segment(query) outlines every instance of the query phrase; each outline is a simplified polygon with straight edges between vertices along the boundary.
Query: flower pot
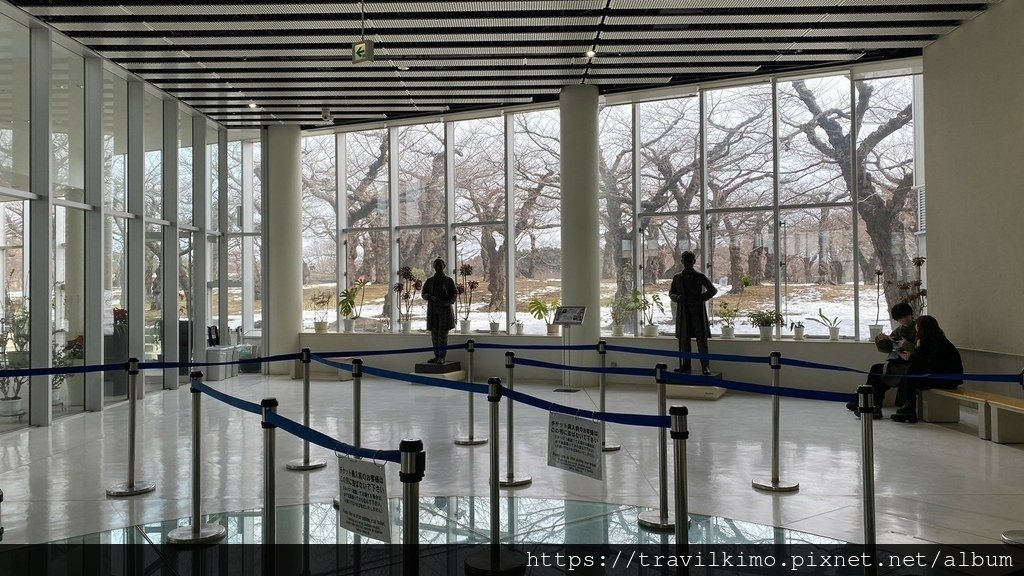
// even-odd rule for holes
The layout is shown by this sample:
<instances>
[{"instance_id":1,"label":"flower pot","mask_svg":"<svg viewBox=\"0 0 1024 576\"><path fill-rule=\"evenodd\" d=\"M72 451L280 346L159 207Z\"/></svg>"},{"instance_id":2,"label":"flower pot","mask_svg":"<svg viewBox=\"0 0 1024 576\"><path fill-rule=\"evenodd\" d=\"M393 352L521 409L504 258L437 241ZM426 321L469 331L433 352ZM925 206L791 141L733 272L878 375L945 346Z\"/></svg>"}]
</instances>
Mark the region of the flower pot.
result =
<instances>
[{"instance_id":1,"label":"flower pot","mask_svg":"<svg viewBox=\"0 0 1024 576\"><path fill-rule=\"evenodd\" d=\"M839 327L829 327L829 340L834 341L839 341Z\"/></svg>"},{"instance_id":2,"label":"flower pot","mask_svg":"<svg viewBox=\"0 0 1024 576\"><path fill-rule=\"evenodd\" d=\"M794 327L794 340L804 340L804 335L805 327L801 326L796 326L798 327Z\"/></svg>"},{"instance_id":3,"label":"flower pot","mask_svg":"<svg viewBox=\"0 0 1024 576\"><path fill-rule=\"evenodd\" d=\"M613 324L612 329L612 336L620 337L624 335L624 326L617 324Z\"/></svg>"},{"instance_id":4,"label":"flower pot","mask_svg":"<svg viewBox=\"0 0 1024 576\"><path fill-rule=\"evenodd\" d=\"M23 398L11 398L9 399L0 399L0 416L11 416L18 415L23 412L22 408Z\"/></svg>"},{"instance_id":5,"label":"flower pot","mask_svg":"<svg viewBox=\"0 0 1024 576\"><path fill-rule=\"evenodd\" d=\"M460 332L462 334L471 334L471 321L467 319L459 320Z\"/></svg>"},{"instance_id":6,"label":"flower pot","mask_svg":"<svg viewBox=\"0 0 1024 576\"><path fill-rule=\"evenodd\" d=\"M327 333L328 322L326 321L314 321L314 329L315 333Z\"/></svg>"},{"instance_id":7,"label":"flower pot","mask_svg":"<svg viewBox=\"0 0 1024 576\"><path fill-rule=\"evenodd\" d=\"M658 337L658 326L654 324L645 324L642 329L642 333L644 337Z\"/></svg>"},{"instance_id":8,"label":"flower pot","mask_svg":"<svg viewBox=\"0 0 1024 576\"><path fill-rule=\"evenodd\" d=\"M525 325L521 323L516 323L515 326L515 334L518 335L523 335L524 333Z\"/></svg>"},{"instance_id":9,"label":"flower pot","mask_svg":"<svg viewBox=\"0 0 1024 576\"><path fill-rule=\"evenodd\" d=\"M882 333L884 329L884 325L880 324L872 324L868 325L869 331L869 337L871 341L878 337Z\"/></svg>"},{"instance_id":10,"label":"flower pot","mask_svg":"<svg viewBox=\"0 0 1024 576\"><path fill-rule=\"evenodd\" d=\"M547 335L552 336L556 336L560 334L560 325L554 324L547 324Z\"/></svg>"},{"instance_id":11,"label":"flower pot","mask_svg":"<svg viewBox=\"0 0 1024 576\"><path fill-rule=\"evenodd\" d=\"M489 330L491 334L496 334L499 332L500 324L499 322L490 322L489 325Z\"/></svg>"},{"instance_id":12,"label":"flower pot","mask_svg":"<svg viewBox=\"0 0 1024 576\"><path fill-rule=\"evenodd\" d=\"M354 330L354 318L344 318L342 322L344 332L348 333L352 333Z\"/></svg>"},{"instance_id":13,"label":"flower pot","mask_svg":"<svg viewBox=\"0 0 1024 576\"><path fill-rule=\"evenodd\" d=\"M721 330L721 334L723 339L734 339L734 330L735 330L734 326L722 326Z\"/></svg>"},{"instance_id":14,"label":"flower pot","mask_svg":"<svg viewBox=\"0 0 1024 576\"><path fill-rule=\"evenodd\" d=\"M759 332L759 336L760 340L768 341L772 339L772 333L774 329L774 326L758 326Z\"/></svg>"},{"instance_id":15,"label":"flower pot","mask_svg":"<svg viewBox=\"0 0 1024 576\"><path fill-rule=\"evenodd\" d=\"M400 320L399 325L401 333L410 333L412 324L411 320Z\"/></svg>"}]
</instances>

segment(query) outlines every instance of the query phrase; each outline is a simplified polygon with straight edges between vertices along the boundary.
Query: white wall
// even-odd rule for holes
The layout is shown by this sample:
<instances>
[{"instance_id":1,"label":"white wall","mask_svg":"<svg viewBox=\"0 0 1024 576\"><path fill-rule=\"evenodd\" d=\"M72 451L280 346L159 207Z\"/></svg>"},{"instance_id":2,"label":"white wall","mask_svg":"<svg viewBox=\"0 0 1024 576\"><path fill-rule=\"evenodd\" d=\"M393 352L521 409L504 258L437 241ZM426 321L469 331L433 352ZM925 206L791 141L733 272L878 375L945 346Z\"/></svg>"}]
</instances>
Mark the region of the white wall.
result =
<instances>
[{"instance_id":1,"label":"white wall","mask_svg":"<svg viewBox=\"0 0 1024 576\"><path fill-rule=\"evenodd\" d=\"M1024 103L1024 1L1005 1L924 49L924 104L928 239L929 246L928 273L929 308L957 346L1004 354L968 354L974 363L985 363L984 370L1024 366L1024 264Z\"/></svg>"}]
</instances>

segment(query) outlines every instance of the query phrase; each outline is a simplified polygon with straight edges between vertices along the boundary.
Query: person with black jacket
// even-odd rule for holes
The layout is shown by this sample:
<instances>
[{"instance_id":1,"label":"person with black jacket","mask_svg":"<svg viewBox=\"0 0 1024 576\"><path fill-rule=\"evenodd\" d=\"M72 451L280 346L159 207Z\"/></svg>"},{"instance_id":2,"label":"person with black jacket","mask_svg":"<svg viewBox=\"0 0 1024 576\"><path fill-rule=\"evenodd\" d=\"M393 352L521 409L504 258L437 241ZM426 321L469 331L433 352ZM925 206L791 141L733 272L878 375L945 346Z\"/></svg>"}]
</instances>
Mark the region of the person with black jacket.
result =
<instances>
[{"instance_id":1,"label":"person with black jacket","mask_svg":"<svg viewBox=\"0 0 1024 576\"><path fill-rule=\"evenodd\" d=\"M899 353L901 358L909 362L908 377L901 383L899 397L904 402L890 418L896 422L913 423L918 422L917 409L917 396L919 391L931 389L957 389L962 383L962 379L919 376L920 375L938 375L963 374L964 370L961 357L956 347L950 342L934 317L923 314L916 322L917 342L913 345L904 347Z\"/></svg>"},{"instance_id":2,"label":"person with black jacket","mask_svg":"<svg viewBox=\"0 0 1024 576\"><path fill-rule=\"evenodd\" d=\"M910 365L909 361L903 359L899 354L900 346L907 342L912 343L916 341L916 321L912 307L906 303L898 303L891 308L891 317L898 325L888 334L881 333L874 339L877 351L888 354L887 362L872 364L866 384L871 385L874 392L874 420L883 418L882 409L885 395L890 388L899 388ZM854 401L847 403L846 408L857 414L858 404L855 396ZM897 391L897 407L904 402Z\"/></svg>"},{"instance_id":3,"label":"person with black jacket","mask_svg":"<svg viewBox=\"0 0 1024 576\"><path fill-rule=\"evenodd\" d=\"M691 353L691 339L696 338L699 352L705 356L708 352L708 339L710 335L710 324L705 303L717 294L717 290L707 276L695 270L696 255L690 251L684 251L680 259L684 269L673 277L669 293L670 300L676 303L676 323L675 334L678 341L678 349L680 353L679 372L687 372L691 371L691 360L689 356L684 359L681 352ZM705 357L700 359L703 375L710 375L709 360Z\"/></svg>"}]
</instances>

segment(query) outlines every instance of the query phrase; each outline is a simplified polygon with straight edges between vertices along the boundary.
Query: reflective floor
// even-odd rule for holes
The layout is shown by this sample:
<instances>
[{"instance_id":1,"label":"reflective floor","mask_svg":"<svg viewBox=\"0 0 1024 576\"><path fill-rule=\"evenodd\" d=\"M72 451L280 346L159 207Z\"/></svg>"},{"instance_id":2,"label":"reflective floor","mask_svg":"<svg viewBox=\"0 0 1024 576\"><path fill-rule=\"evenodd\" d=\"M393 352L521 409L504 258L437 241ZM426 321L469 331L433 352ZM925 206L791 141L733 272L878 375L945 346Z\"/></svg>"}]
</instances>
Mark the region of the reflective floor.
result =
<instances>
[{"instance_id":1,"label":"reflective floor","mask_svg":"<svg viewBox=\"0 0 1024 576\"><path fill-rule=\"evenodd\" d=\"M501 498L499 528L502 543L523 544L648 544L675 543L673 532L654 532L638 527L637 514L647 509L631 506L578 501L509 497ZM420 544L473 544L490 542L490 499L483 497L438 497L420 499ZM692 515L689 533L689 543L710 544L840 544L840 541L797 531L719 517ZM277 515L277 542L281 544L337 544L374 543L378 541L358 536L338 526L337 511L330 502L279 508ZM164 544L168 531L191 524L189 517L112 530L60 540L56 544ZM261 509L209 515L205 522L222 524L228 531L223 542L235 544L262 544L263 516ZM392 543L402 543L402 503L400 499L390 499Z\"/></svg>"},{"instance_id":2,"label":"reflective floor","mask_svg":"<svg viewBox=\"0 0 1024 576\"><path fill-rule=\"evenodd\" d=\"M185 388L150 394L141 402L137 479L155 482L156 491L130 498L108 498L104 490L127 480L127 403L117 404L102 412L72 415L47 428L30 428L0 435L0 487L5 495L2 511L5 544L47 542L187 517L190 513L192 443L189 391ZM798 493L770 494L752 490L750 480L771 474L771 402L767 397L729 393L718 401L668 400L689 407L688 486L690 514L716 517L714 525L772 526L847 542L863 542L860 423L839 403L783 399L781 406L781 478L801 483ZM965 409L961 425L900 424L885 419L875 424L876 525L880 543L998 543L1003 530L1024 530L1024 445L1001 445L977 439L975 415ZM501 490L501 494L559 509L548 523L532 512L517 523L515 534L535 538L603 538L604 518L626 517L608 538L631 538L633 514L617 510L659 506L657 430L609 424L606 438L623 448L604 455L604 481L578 475L546 465L548 412L517 404L515 410L515 473L533 477L529 486ZM420 494L443 517L471 537L487 508L459 498L488 496L490 444L457 447L452 440L467 433L467 393L365 377L362 392L362 444L368 448L395 449L402 438L423 438L428 463ZM202 507L207 514L262 508L263 439L259 418L203 397ZM276 458L278 506L328 503L339 493L336 456L315 446L311 455L330 461L328 468L309 472L286 471L285 463L302 455L302 442L279 431ZM353 440L352 383L322 380L311 384L311 426L347 443ZM301 381L278 377L243 375L211 384L217 389L252 402L276 396L283 416L302 421ZM608 411L648 414L657 413L657 390L646 381L608 389ZM517 390L573 407L595 409L599 390L590 388L571 394L553 392L554 385L517 383ZM487 436L487 401L476 396L476 437ZM506 475L505 409L501 406L500 475ZM388 464L388 495L401 495L397 465ZM562 502L613 503L604 515ZM333 530L333 512L324 508L321 521ZM768 539L772 528L760 528Z\"/></svg>"}]
</instances>

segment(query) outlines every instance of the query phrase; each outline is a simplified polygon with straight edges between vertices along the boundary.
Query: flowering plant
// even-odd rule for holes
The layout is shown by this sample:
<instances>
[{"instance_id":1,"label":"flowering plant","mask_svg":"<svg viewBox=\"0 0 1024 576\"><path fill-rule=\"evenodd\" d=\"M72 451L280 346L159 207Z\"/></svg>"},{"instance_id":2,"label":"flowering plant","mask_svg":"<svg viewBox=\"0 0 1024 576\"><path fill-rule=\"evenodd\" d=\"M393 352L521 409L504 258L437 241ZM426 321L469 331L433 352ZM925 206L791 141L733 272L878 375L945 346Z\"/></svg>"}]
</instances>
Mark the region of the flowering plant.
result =
<instances>
[{"instance_id":1,"label":"flowering plant","mask_svg":"<svg viewBox=\"0 0 1024 576\"><path fill-rule=\"evenodd\" d=\"M473 293L479 286L479 281L468 279L473 273L473 266L470 264L462 264L459 268L459 275L462 279L457 286L457 306L458 312L463 320L468 320L471 309Z\"/></svg>"},{"instance_id":2,"label":"flowering plant","mask_svg":"<svg viewBox=\"0 0 1024 576\"><path fill-rule=\"evenodd\" d=\"M319 289L314 291L311 297L311 303L313 307L314 316L316 322L326 322L327 318L328 312L332 306L332 302L334 295L330 290Z\"/></svg>"},{"instance_id":3,"label":"flowering plant","mask_svg":"<svg viewBox=\"0 0 1024 576\"><path fill-rule=\"evenodd\" d=\"M67 342L63 347L63 351L67 358L72 359L80 359L84 358L84 350L85 344L84 335L80 335L75 338Z\"/></svg>"},{"instance_id":4,"label":"flowering plant","mask_svg":"<svg viewBox=\"0 0 1024 576\"><path fill-rule=\"evenodd\" d=\"M415 294L422 290L423 284L422 280L416 277L410 266L404 266L399 269L398 274L400 281L394 285L394 290L399 297L400 309L404 321L411 321L411 310Z\"/></svg>"}]
</instances>

